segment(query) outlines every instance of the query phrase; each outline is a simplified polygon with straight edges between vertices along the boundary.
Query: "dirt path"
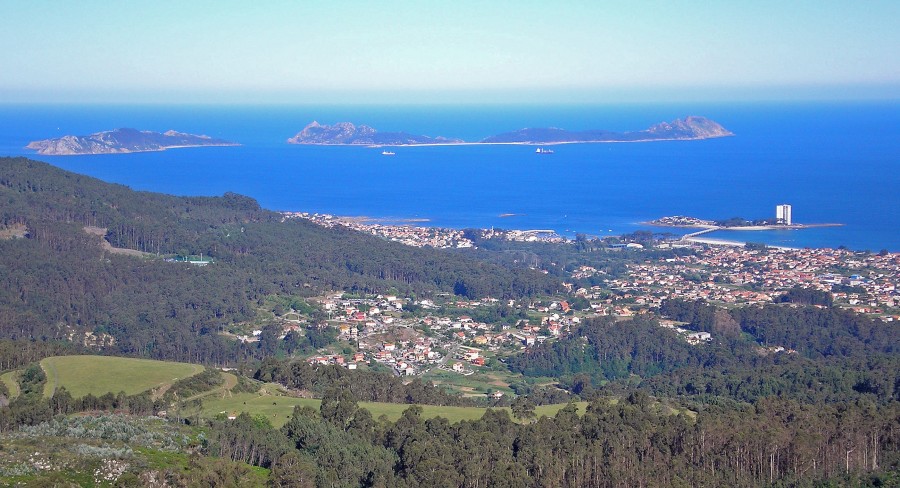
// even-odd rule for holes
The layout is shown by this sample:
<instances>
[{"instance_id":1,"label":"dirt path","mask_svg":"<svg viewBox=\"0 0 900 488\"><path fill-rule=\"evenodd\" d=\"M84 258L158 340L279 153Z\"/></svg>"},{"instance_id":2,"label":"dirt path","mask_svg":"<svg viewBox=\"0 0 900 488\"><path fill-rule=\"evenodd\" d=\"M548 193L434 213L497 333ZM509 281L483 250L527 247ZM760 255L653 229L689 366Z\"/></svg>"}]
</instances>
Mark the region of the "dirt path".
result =
<instances>
[{"instance_id":1,"label":"dirt path","mask_svg":"<svg viewBox=\"0 0 900 488\"><path fill-rule=\"evenodd\" d=\"M46 374L47 378L43 393L45 398L51 398L55 393L59 384L59 377L55 362L51 360L44 360L39 363Z\"/></svg>"},{"instance_id":2,"label":"dirt path","mask_svg":"<svg viewBox=\"0 0 900 488\"><path fill-rule=\"evenodd\" d=\"M155 401L156 400L162 398L169 389L173 386L172 382L162 384L155 388L151 390L151 399ZM205 367L201 365L192 365L193 370L191 374L184 377L187 378L196 375L204 371Z\"/></svg>"},{"instance_id":3,"label":"dirt path","mask_svg":"<svg viewBox=\"0 0 900 488\"><path fill-rule=\"evenodd\" d=\"M106 251L112 254L117 254L138 257L150 257L154 256L153 254L131 249L119 248L113 247L105 238L107 230L106 228L102 228L90 226L86 226L82 229L88 234L98 236L101 241L102 248Z\"/></svg>"},{"instance_id":4,"label":"dirt path","mask_svg":"<svg viewBox=\"0 0 900 488\"><path fill-rule=\"evenodd\" d=\"M186 402L220 393L222 398L233 396L231 390L238 384L238 380L236 376L230 373L221 372L220 373L224 380L223 385L207 391L196 394L183 400L185 402Z\"/></svg>"}]
</instances>

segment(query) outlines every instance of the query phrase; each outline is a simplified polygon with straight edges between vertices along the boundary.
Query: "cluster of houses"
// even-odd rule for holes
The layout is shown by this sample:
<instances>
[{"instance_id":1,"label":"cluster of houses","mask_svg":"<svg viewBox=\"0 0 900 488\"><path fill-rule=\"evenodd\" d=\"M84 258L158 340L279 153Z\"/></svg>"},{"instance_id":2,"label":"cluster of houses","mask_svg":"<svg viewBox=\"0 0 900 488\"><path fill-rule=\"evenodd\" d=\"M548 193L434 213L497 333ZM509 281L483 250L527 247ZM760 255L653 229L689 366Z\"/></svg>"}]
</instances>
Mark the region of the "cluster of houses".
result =
<instances>
[{"instance_id":1,"label":"cluster of houses","mask_svg":"<svg viewBox=\"0 0 900 488\"><path fill-rule=\"evenodd\" d=\"M299 212L283 212L283 219L296 218L302 218L322 226L330 228L339 226L355 230L414 247L453 248L471 248L475 246L471 240L465 237L462 231L454 229L431 227L422 227L405 224L401 225L393 225L382 223L372 223L368 220L350 217L343 217L326 214Z\"/></svg>"},{"instance_id":2,"label":"cluster of houses","mask_svg":"<svg viewBox=\"0 0 900 488\"><path fill-rule=\"evenodd\" d=\"M798 286L832 292L838 304L862 313L876 314L889 321L900 320L900 293L897 288L900 278L900 255L862 253L836 249L779 249L757 250L731 246L713 246L699 249L696 254L629 265L629 272L620 278L606 280L605 286L586 290L588 296L599 296L604 288L618 292L619 296L606 302L609 306L623 302L631 304L633 309L658 305L664 298L702 299L721 303L749 304L770 302L790 288ZM577 276L587 276L591 269L576 269ZM843 291L833 285L844 285L857 291ZM621 314L625 310L613 310L612 313Z\"/></svg>"},{"instance_id":3,"label":"cluster of houses","mask_svg":"<svg viewBox=\"0 0 900 488\"><path fill-rule=\"evenodd\" d=\"M357 346L352 354L321 354L308 359L313 364L332 364L354 369L361 363L379 363L391 368L398 375L417 375L436 368L467 375L487 363L485 354L510 352L570 334L584 317L604 315L627 317L659 306L665 298L702 299L718 303L750 304L771 302L789 289L798 286L831 291L840 305L865 313L878 314L886 320L899 320L900 296L896 287L900 279L900 255L863 253L825 249L753 249L729 246L702 246L692 255L669 257L629 264L626 274L616 278L606 277L599 286L583 287L566 284L570 293L584 310L575 311L569 301L558 297L541 302L503 302L508 306L526 310L531 318L484 324L468 315L440 314L441 309L471 310L501 304L498 299L464 300L446 295L414 301L420 312L413 316L404 313L412 299L389 295L360 298L334 294L316 299L328 316L327 325L337 329L340 339ZM699 345L712 342L711 333L686 330L664 319L660 326L671 328L691 344ZM571 273L574 280L606 275L592 266L580 266ZM301 320L283 324L285 334L301 327ZM259 329L238 339L248 342L258 340ZM790 352L779 346L771 346L762 353Z\"/></svg>"},{"instance_id":4,"label":"cluster of houses","mask_svg":"<svg viewBox=\"0 0 900 488\"><path fill-rule=\"evenodd\" d=\"M664 320L659 321L661 327L672 329L685 339L689 344L696 345L712 342L712 337L711 333L702 331L693 331L678 327L675 322Z\"/></svg>"}]
</instances>

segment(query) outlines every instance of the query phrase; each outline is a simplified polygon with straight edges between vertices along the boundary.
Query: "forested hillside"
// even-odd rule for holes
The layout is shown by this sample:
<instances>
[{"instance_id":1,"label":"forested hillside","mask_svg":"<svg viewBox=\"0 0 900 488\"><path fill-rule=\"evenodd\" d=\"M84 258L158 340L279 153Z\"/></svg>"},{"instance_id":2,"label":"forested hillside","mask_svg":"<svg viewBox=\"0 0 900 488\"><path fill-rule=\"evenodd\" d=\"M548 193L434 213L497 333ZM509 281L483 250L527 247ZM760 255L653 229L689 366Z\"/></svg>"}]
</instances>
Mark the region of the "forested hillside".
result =
<instances>
[{"instance_id":1,"label":"forested hillside","mask_svg":"<svg viewBox=\"0 0 900 488\"><path fill-rule=\"evenodd\" d=\"M271 357L277 350L223 338L219 333L229 325L253 319L261 306L327 291L392 292L427 296L438 292L463 292L468 297L523 297L553 293L561 286L557 280L581 265L594 265L611 276L622 272L623 261L641 256L614 258L584 239L571 245L487 242L476 253L414 249L354 231L327 229L301 220L283 221L280 214L264 210L252 198L227 193L221 197L172 197L145 193L66 172L21 157L0 159L0 369L19 369L0 383L0 440L14 448L0 453L8 458L34 454L32 437L43 445L68 445L77 442L55 427L73 412L118 411L135 417L164 410L198 436L185 463L151 468L173 486L246 485L266 478L270 486L897 486L900 465L900 331L897 325L827 305L833 304L831 294L789 290L778 303L726 309L706 302L668 300L627 320L608 316L585 317L568 334L510 353L495 364L526 376L535 392L548 392L554 398L566 397L590 402L581 415L573 402L551 417L536 418L535 405L548 393L516 397L507 411L488 410L481 420L452 423L442 418L423 418L421 406L413 405L395 422L359 407L358 400L464 406L473 402L421 380L410 382L386 372L311 365L300 359ZM46 373L34 361L55 354L76 354L101 349L108 353L227 365L245 361L258 382L243 377L236 387L274 382L295 394L322 397L320 411L298 406L279 430L264 415L211 420L178 412L176 396L197 407L205 399L191 396L206 390L218 395L220 373L206 372L176 382L157 399L149 392L74 398L64 387L44 398ZM685 329L713 334L710 341L691 344L671 322L662 326L660 318L671 319ZM213 260L207 267L164 259L173 255L202 255ZM502 308L464 311L477 318L502 311ZM553 262L548 275L524 267ZM132 477L147 475L148 466L132 464ZM63 473L28 474L35 483ZM125 432L136 419L111 421ZM18 479L19 472L0 470L0 479ZM260 334L278 337L269 327Z\"/></svg>"},{"instance_id":2,"label":"forested hillside","mask_svg":"<svg viewBox=\"0 0 900 488\"><path fill-rule=\"evenodd\" d=\"M900 329L895 323L887 323L837 308L799 307L773 305L738 308L729 311L701 302L671 300L663 303L661 311L689 323L687 327L715 332L714 340L710 344L690 345L674 330L661 326L655 317L640 317L622 323L607 316L588 320L572 336L538 346L508 360L509 369L530 376L560 377L573 393L589 398L595 395L621 393L637 386L662 397L678 397L691 402L727 401L754 402L772 395L809 403L837 403L864 399L880 403L896 402L900 396Z\"/></svg>"},{"instance_id":3,"label":"forested hillside","mask_svg":"<svg viewBox=\"0 0 900 488\"><path fill-rule=\"evenodd\" d=\"M47 164L22 158L0 158L0 229L19 229L23 238L0 239L0 275L11 278L0 281L0 337L16 339L61 340L88 332L110 334L116 343L108 349L117 353L200 362L226 362L254 354L215 335L226 325L251 318L256 304L269 294L312 295L326 291L377 292L395 289L403 293L424 294L464 290L467 297L517 297L557 291L558 282L534 270L506 268L462 255L430 249L416 249L348 230L326 229L302 220L282 221L281 215L261 208L253 199L230 193L220 197L178 197L130 190L126 187L63 171ZM156 256L201 254L215 263L204 268L166 261ZM143 258L110 252L109 246L149 253ZM85 232L85 226L106 229L106 249L98 237Z\"/></svg>"}]
</instances>

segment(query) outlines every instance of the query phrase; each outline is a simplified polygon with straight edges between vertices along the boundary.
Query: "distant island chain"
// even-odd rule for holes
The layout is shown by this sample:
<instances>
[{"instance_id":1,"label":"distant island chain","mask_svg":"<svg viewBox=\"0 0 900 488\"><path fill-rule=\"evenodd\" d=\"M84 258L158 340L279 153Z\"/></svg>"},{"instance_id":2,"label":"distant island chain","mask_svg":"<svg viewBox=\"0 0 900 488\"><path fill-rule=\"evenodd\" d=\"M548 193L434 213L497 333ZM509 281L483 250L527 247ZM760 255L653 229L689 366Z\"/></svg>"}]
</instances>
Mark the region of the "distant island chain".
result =
<instances>
[{"instance_id":1,"label":"distant island chain","mask_svg":"<svg viewBox=\"0 0 900 488\"><path fill-rule=\"evenodd\" d=\"M461 139L415 135L403 132L382 132L365 125L355 125L348 122L326 125L313 121L292 137L287 139L287 143L302 145L418 146L437 145L504 144L545 145L575 143L596 143L704 140L735 135L714 121L701 116L689 116L682 119L656 124L645 130L626 132L599 130L572 131L558 128L527 128L491 136L478 141L465 141ZM238 146L238 143L202 135L188 134L171 130L164 133L127 128L121 128L87 135L70 135L54 138L32 141L25 147L43 155L66 155L119 154L158 151L174 148L220 146ZM553 150L538 148L536 154L553 154ZM393 151L384 151L383 155L394 155Z\"/></svg>"},{"instance_id":2,"label":"distant island chain","mask_svg":"<svg viewBox=\"0 0 900 488\"><path fill-rule=\"evenodd\" d=\"M735 135L714 121L701 116L689 116L683 119L656 124L645 130L630 132L616 132L605 130L570 131L558 128L527 128L491 136L478 141L466 141L459 139L408 134L404 132L382 132L365 125L356 126L348 121L327 126L314 121L286 141L291 144L324 145L408 146L413 145L501 144L545 145L571 143L632 142L644 142L670 140L701 140ZM539 153L553 153L549 151L539 151Z\"/></svg>"}]
</instances>

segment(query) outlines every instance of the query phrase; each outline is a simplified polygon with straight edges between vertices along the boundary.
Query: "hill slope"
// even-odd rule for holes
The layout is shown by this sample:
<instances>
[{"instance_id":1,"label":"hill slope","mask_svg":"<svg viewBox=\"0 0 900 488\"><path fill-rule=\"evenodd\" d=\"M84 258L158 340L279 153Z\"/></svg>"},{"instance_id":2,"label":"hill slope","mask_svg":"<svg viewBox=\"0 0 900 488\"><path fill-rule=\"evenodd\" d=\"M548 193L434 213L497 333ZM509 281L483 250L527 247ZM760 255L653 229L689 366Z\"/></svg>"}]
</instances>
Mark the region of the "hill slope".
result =
<instances>
[{"instance_id":1,"label":"hill slope","mask_svg":"<svg viewBox=\"0 0 900 488\"><path fill-rule=\"evenodd\" d=\"M217 332L231 324L253 318L256 304L270 294L312 296L327 291L377 292L394 288L403 293L465 290L468 296L514 297L555 291L560 284L540 273L526 269L508 269L456 253L413 248L346 229L327 229L302 220L283 221L280 214L262 209L254 199L230 193L220 197L179 197L147 192L139 192L23 158L0 158L0 228L25 226L27 238L0 240L0 275L17 277L13 280L0 280L0 338L87 341L117 353L196 362L212 361L229 362L256 353L250 348L223 340ZM215 264L204 268L105 252L97 237L84 231L85 226L108 229L105 238L114 247L156 254L202 254L215 260Z\"/></svg>"},{"instance_id":2,"label":"hill slope","mask_svg":"<svg viewBox=\"0 0 900 488\"><path fill-rule=\"evenodd\" d=\"M106 356L58 356L43 359L40 363L47 377L44 393L45 397L51 397L56 389L64 386L75 399L88 394L100 396L106 393L117 393L123 390L128 396L172 383L199 373L204 370L203 366L192 364Z\"/></svg>"}]
</instances>

